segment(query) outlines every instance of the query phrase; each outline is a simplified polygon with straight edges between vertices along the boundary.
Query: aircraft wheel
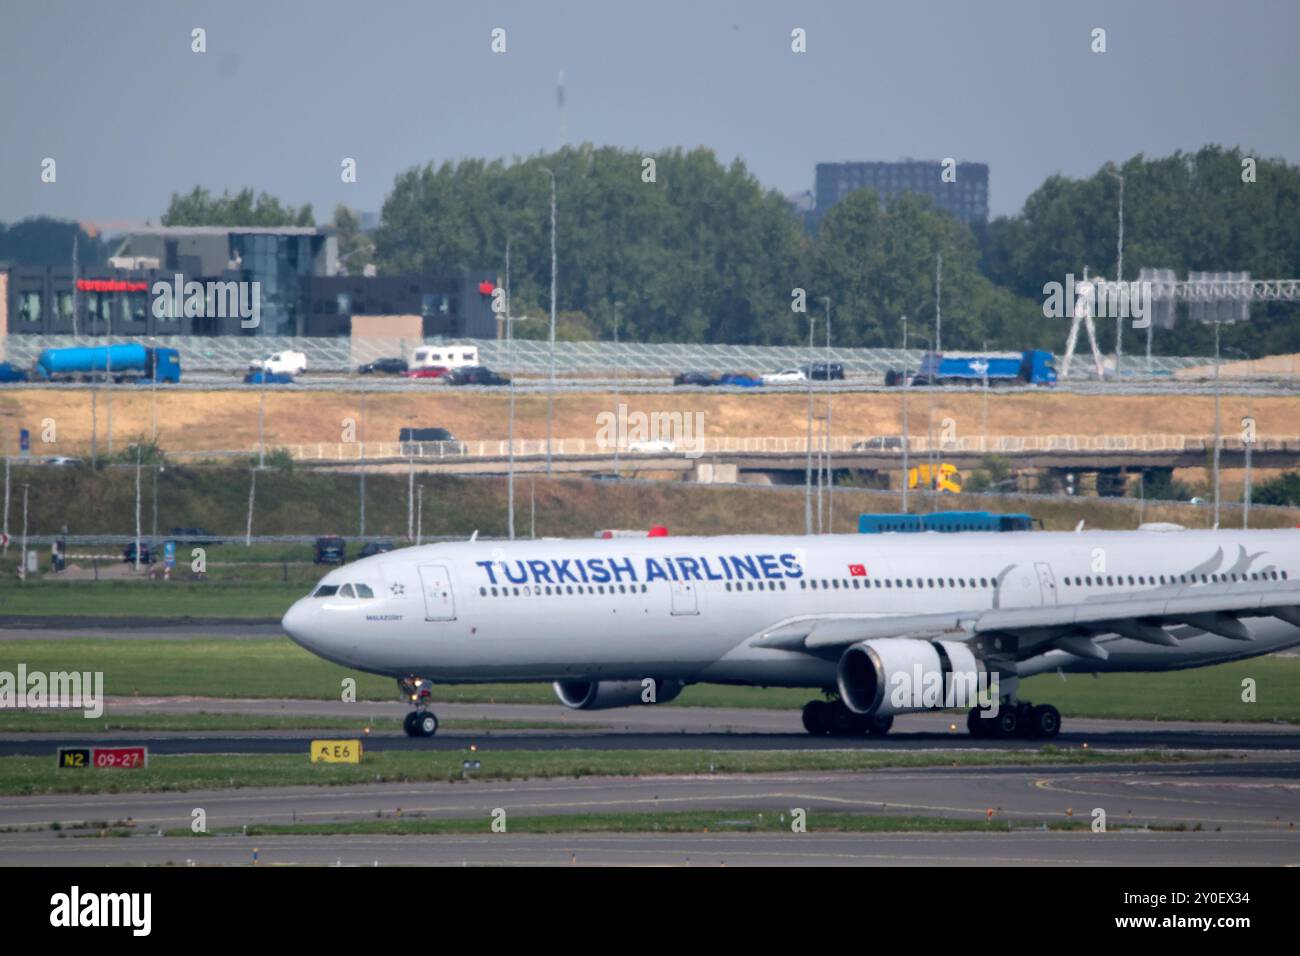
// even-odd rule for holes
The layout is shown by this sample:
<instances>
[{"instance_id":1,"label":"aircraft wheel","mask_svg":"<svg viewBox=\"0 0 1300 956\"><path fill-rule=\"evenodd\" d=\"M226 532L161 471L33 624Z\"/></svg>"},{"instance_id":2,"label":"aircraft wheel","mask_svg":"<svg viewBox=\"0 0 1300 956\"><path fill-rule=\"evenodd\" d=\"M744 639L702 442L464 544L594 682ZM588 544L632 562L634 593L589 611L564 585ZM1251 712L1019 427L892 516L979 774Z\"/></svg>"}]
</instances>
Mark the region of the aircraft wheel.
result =
<instances>
[{"instance_id":1,"label":"aircraft wheel","mask_svg":"<svg viewBox=\"0 0 1300 956\"><path fill-rule=\"evenodd\" d=\"M830 706L827 702L820 700L811 700L804 706L802 713L802 720L805 730L811 735L820 735L828 733L831 728L831 711Z\"/></svg>"},{"instance_id":2,"label":"aircraft wheel","mask_svg":"<svg viewBox=\"0 0 1300 956\"><path fill-rule=\"evenodd\" d=\"M1061 719L1059 711L1051 705L1037 705L1032 712L1031 725L1034 736L1047 739L1054 738L1059 733L1061 725Z\"/></svg>"},{"instance_id":3,"label":"aircraft wheel","mask_svg":"<svg viewBox=\"0 0 1300 956\"><path fill-rule=\"evenodd\" d=\"M893 715L886 715L882 716L876 715L868 718L865 726L866 733L872 736L885 736L890 730L894 721Z\"/></svg>"},{"instance_id":4,"label":"aircraft wheel","mask_svg":"<svg viewBox=\"0 0 1300 956\"><path fill-rule=\"evenodd\" d=\"M1004 705L999 711L995 724L996 732L999 737L1008 738L1015 737L1022 730L1022 722L1017 708L1013 705Z\"/></svg>"},{"instance_id":5,"label":"aircraft wheel","mask_svg":"<svg viewBox=\"0 0 1300 956\"><path fill-rule=\"evenodd\" d=\"M416 727L418 736L426 737L433 737L436 733L439 725L437 717L431 712L424 712L417 715Z\"/></svg>"},{"instance_id":6,"label":"aircraft wheel","mask_svg":"<svg viewBox=\"0 0 1300 956\"><path fill-rule=\"evenodd\" d=\"M407 736L414 737L419 736L418 731L416 726L416 722L419 717L419 712L413 711L406 715L403 727Z\"/></svg>"}]
</instances>

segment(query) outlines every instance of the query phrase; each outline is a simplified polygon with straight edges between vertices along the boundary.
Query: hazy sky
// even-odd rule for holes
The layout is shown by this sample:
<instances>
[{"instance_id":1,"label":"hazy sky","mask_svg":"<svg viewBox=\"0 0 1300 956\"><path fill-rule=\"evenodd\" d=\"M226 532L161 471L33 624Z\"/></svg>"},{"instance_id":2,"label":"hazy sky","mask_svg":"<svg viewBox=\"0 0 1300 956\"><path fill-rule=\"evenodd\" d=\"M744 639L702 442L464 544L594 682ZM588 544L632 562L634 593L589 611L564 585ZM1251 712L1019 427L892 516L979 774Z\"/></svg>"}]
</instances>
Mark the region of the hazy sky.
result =
<instances>
[{"instance_id":1,"label":"hazy sky","mask_svg":"<svg viewBox=\"0 0 1300 956\"><path fill-rule=\"evenodd\" d=\"M1290 0L1071 2L716 2L712 0L480 2L476 0L89 2L6 0L0 31L0 221L38 214L104 221L158 219L173 191L254 187L294 204L311 202L324 222L337 202L377 212L397 172L431 160L525 155L560 144L555 75L566 72L567 141L645 148L706 145L725 161L739 156L764 184L789 194L811 188L817 161L957 158L990 163L992 213L1010 213L1049 174L1086 175L1105 161L1221 143L1300 162L1300 3ZM342 158L358 160L358 183L340 182ZM1107 53L1090 52L1092 28L1107 29ZM42 158L57 160L57 183L40 183ZM207 29L207 53L190 52L193 27ZM808 53L791 53L790 31L806 29ZM507 53L489 50L494 27L506 29Z\"/></svg>"}]
</instances>

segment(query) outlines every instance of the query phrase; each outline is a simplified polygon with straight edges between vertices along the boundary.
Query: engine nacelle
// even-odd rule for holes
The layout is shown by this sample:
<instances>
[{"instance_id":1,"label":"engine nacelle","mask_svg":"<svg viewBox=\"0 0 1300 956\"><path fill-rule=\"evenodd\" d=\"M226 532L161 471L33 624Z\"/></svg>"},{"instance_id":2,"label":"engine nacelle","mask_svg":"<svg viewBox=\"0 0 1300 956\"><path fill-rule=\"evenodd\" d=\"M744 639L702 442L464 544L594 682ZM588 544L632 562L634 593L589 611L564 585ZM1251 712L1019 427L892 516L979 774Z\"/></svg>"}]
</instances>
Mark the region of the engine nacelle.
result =
<instances>
[{"instance_id":1,"label":"engine nacelle","mask_svg":"<svg viewBox=\"0 0 1300 956\"><path fill-rule=\"evenodd\" d=\"M849 647L841 657L837 673L837 682L841 699L850 710L859 714L884 716L902 713L958 707L975 707L981 704L980 696L987 686L981 684L984 668L965 643L904 638L872 639Z\"/></svg>"},{"instance_id":2,"label":"engine nacelle","mask_svg":"<svg viewBox=\"0 0 1300 956\"><path fill-rule=\"evenodd\" d=\"M680 694L684 686L682 682L674 680L658 680L647 678L643 680L627 681L556 681L553 686L560 701L570 708L584 710L596 710L672 701Z\"/></svg>"}]
</instances>

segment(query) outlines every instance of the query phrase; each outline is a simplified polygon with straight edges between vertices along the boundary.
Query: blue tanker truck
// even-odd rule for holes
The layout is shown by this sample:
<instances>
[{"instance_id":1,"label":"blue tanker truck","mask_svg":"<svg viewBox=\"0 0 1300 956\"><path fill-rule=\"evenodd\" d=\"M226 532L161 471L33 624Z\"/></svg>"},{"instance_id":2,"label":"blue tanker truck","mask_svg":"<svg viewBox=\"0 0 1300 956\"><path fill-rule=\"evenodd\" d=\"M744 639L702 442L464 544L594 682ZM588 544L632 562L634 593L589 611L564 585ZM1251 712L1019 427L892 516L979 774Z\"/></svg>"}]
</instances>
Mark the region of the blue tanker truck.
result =
<instances>
[{"instance_id":1,"label":"blue tanker truck","mask_svg":"<svg viewBox=\"0 0 1300 956\"><path fill-rule=\"evenodd\" d=\"M39 355L34 368L35 378L44 381L85 381L105 378L111 374L114 381L179 383L181 374L180 356L176 348L150 347L132 343L106 346L57 348L46 349Z\"/></svg>"},{"instance_id":2,"label":"blue tanker truck","mask_svg":"<svg viewBox=\"0 0 1300 956\"><path fill-rule=\"evenodd\" d=\"M951 385L956 384L981 385L986 379L990 385L1019 384L1054 386L1058 380L1052 353L1044 350L1028 350L1021 352L992 352L984 353L962 352L926 352L910 383L916 385Z\"/></svg>"}]
</instances>

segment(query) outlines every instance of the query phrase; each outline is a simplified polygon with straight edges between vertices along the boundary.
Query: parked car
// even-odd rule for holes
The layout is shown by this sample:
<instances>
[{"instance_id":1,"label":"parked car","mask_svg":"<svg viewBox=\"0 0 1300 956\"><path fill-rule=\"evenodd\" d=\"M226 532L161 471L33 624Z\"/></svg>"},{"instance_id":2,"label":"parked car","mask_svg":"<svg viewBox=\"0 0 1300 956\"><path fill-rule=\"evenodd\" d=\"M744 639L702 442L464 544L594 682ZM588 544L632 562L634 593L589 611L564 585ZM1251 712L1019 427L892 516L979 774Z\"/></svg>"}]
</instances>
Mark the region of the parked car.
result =
<instances>
[{"instance_id":1,"label":"parked car","mask_svg":"<svg viewBox=\"0 0 1300 956\"><path fill-rule=\"evenodd\" d=\"M82 465L84 462L82 458L67 456L52 456L43 460L44 464L55 467L74 467Z\"/></svg>"},{"instance_id":2,"label":"parked car","mask_svg":"<svg viewBox=\"0 0 1300 956\"><path fill-rule=\"evenodd\" d=\"M358 367L358 374L403 374L408 371L408 364L403 358L380 358Z\"/></svg>"},{"instance_id":3,"label":"parked car","mask_svg":"<svg viewBox=\"0 0 1300 956\"><path fill-rule=\"evenodd\" d=\"M791 368L761 375L761 382L765 385L788 384L806 382L807 378L803 370L799 368Z\"/></svg>"},{"instance_id":4,"label":"parked car","mask_svg":"<svg viewBox=\"0 0 1300 956\"><path fill-rule=\"evenodd\" d=\"M123 551L123 563L134 564L136 559L136 541L131 541L125 547ZM147 564L151 563L155 560L155 556L147 544L141 541L140 546L140 564Z\"/></svg>"},{"instance_id":5,"label":"parked car","mask_svg":"<svg viewBox=\"0 0 1300 956\"><path fill-rule=\"evenodd\" d=\"M199 526L192 527L173 527L170 532L170 537L183 539L186 544L202 546L211 546L221 544L221 540L212 532Z\"/></svg>"},{"instance_id":6,"label":"parked car","mask_svg":"<svg viewBox=\"0 0 1300 956\"><path fill-rule=\"evenodd\" d=\"M730 373L722 376L718 379L717 384L721 386L756 387L763 385L762 379L745 373Z\"/></svg>"},{"instance_id":7,"label":"parked car","mask_svg":"<svg viewBox=\"0 0 1300 956\"><path fill-rule=\"evenodd\" d=\"M509 384L509 378L501 375L484 366L466 366L454 369L445 376L450 385L479 385L492 386Z\"/></svg>"},{"instance_id":8,"label":"parked car","mask_svg":"<svg viewBox=\"0 0 1300 956\"><path fill-rule=\"evenodd\" d=\"M280 372L274 372L262 370L248 372L243 379L243 383L256 385L269 384L294 384L294 378L291 374Z\"/></svg>"},{"instance_id":9,"label":"parked car","mask_svg":"<svg viewBox=\"0 0 1300 956\"><path fill-rule=\"evenodd\" d=\"M466 446L447 429L438 427L424 428L404 427L399 430L399 441L402 447L401 455L424 455L435 456L451 454L462 455L466 453Z\"/></svg>"},{"instance_id":10,"label":"parked car","mask_svg":"<svg viewBox=\"0 0 1300 956\"><path fill-rule=\"evenodd\" d=\"M24 382L28 380L29 374L27 370L14 366L11 362L0 362L0 383Z\"/></svg>"},{"instance_id":11,"label":"parked car","mask_svg":"<svg viewBox=\"0 0 1300 956\"><path fill-rule=\"evenodd\" d=\"M317 537L314 546L314 564L343 564L346 560L346 545L343 538L336 535Z\"/></svg>"},{"instance_id":12,"label":"parked car","mask_svg":"<svg viewBox=\"0 0 1300 956\"><path fill-rule=\"evenodd\" d=\"M291 375L296 375L305 372L307 365L307 359L304 353L296 351L284 351L271 354L268 358L250 363L250 370L258 370L275 373L285 373Z\"/></svg>"},{"instance_id":13,"label":"parked car","mask_svg":"<svg viewBox=\"0 0 1300 956\"><path fill-rule=\"evenodd\" d=\"M396 548L392 541L368 542L360 551L358 557L364 558L392 551Z\"/></svg>"},{"instance_id":14,"label":"parked car","mask_svg":"<svg viewBox=\"0 0 1300 956\"><path fill-rule=\"evenodd\" d=\"M718 378L712 374L709 373L692 371L680 373L674 377L674 386L711 386L719 384Z\"/></svg>"},{"instance_id":15,"label":"parked car","mask_svg":"<svg viewBox=\"0 0 1300 956\"><path fill-rule=\"evenodd\" d=\"M806 375L814 380L843 380L845 376L842 364L838 363L815 362L808 365L802 366L800 370Z\"/></svg>"},{"instance_id":16,"label":"parked car","mask_svg":"<svg viewBox=\"0 0 1300 956\"><path fill-rule=\"evenodd\" d=\"M411 369L403 373L403 376L409 379L440 379L444 377L449 370L443 366L433 366L431 367L423 367Z\"/></svg>"}]
</instances>

